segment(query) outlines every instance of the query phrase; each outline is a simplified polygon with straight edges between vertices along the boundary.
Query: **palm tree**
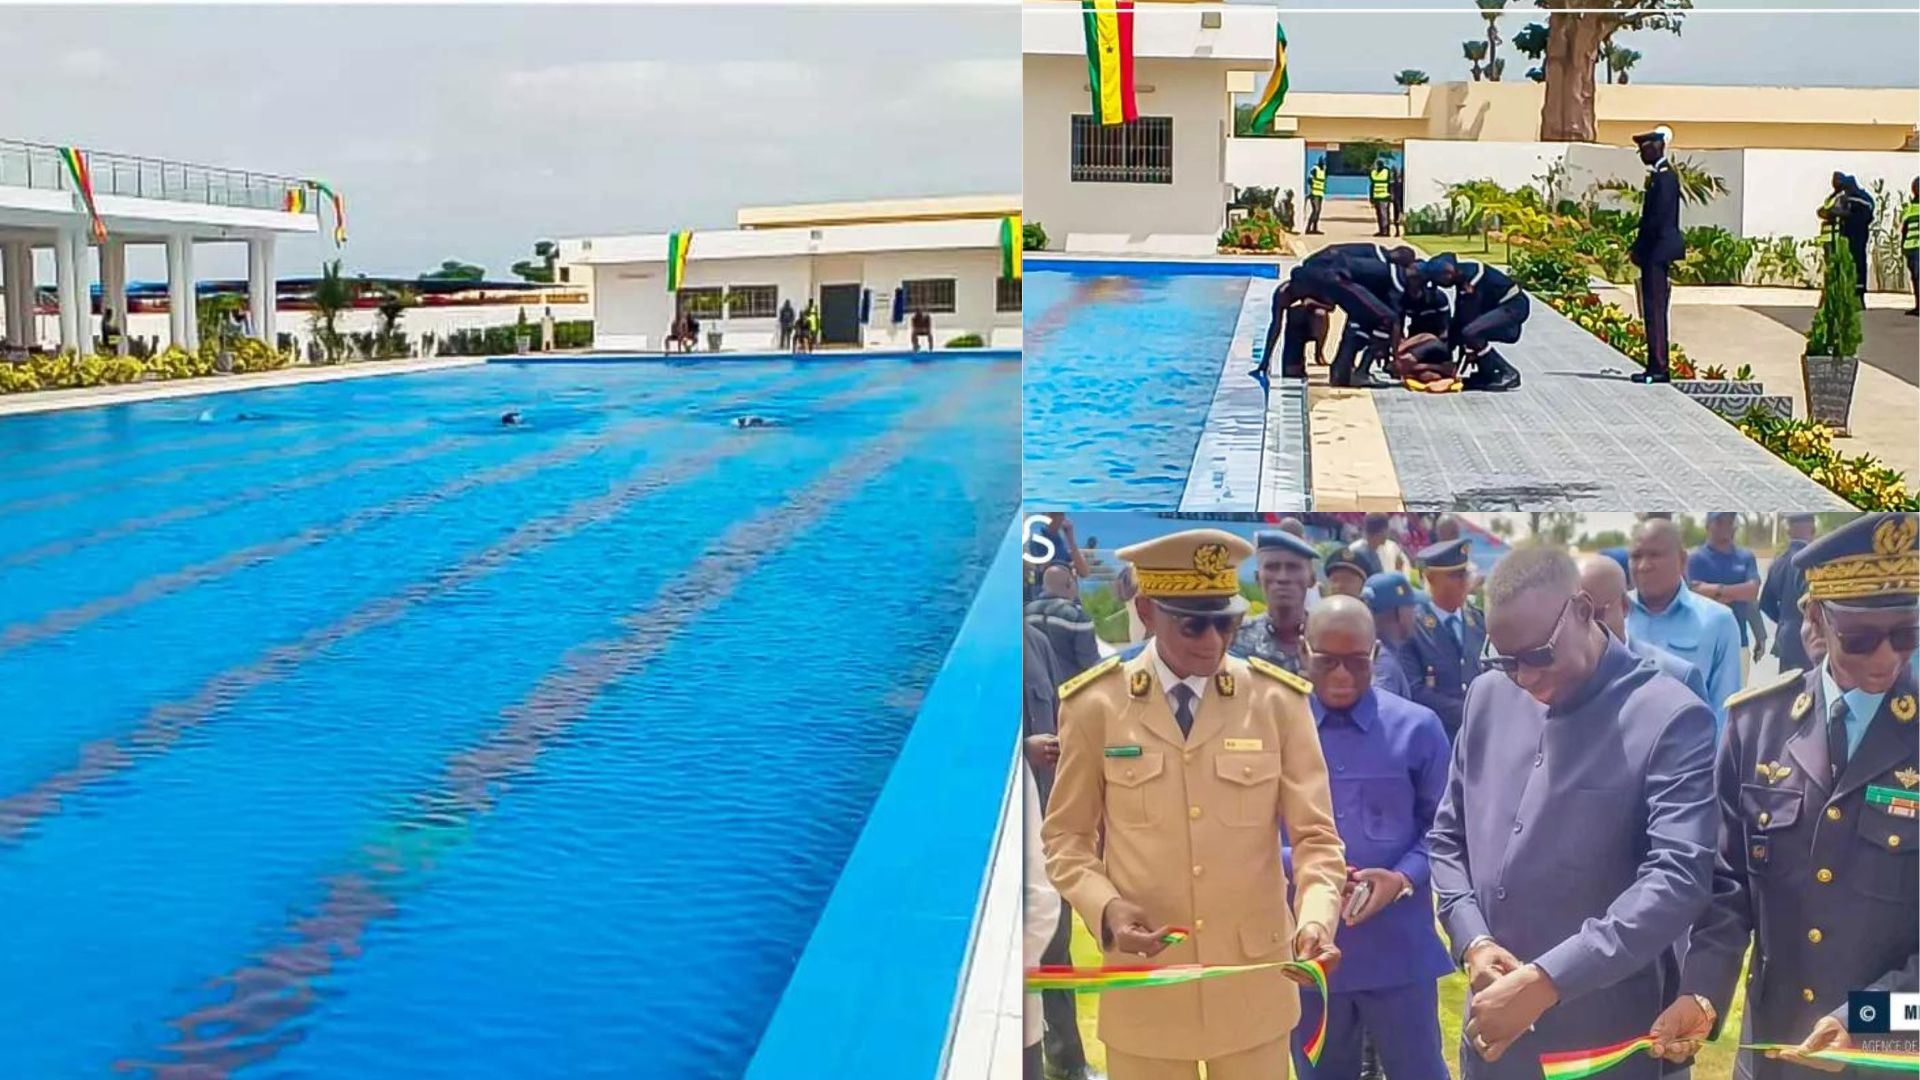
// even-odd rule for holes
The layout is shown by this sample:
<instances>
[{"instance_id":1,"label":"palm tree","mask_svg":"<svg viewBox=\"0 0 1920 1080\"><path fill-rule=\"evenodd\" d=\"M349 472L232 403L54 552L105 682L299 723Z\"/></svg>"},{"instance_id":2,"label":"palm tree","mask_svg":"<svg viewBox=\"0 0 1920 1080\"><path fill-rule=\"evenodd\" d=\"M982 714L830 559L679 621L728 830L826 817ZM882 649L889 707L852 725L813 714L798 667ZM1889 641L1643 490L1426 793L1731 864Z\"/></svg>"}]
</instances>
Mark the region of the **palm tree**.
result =
<instances>
[{"instance_id":1,"label":"palm tree","mask_svg":"<svg viewBox=\"0 0 1920 1080\"><path fill-rule=\"evenodd\" d=\"M1482 62L1486 57L1488 45L1484 40L1475 39L1463 42L1463 54L1471 63L1471 76L1474 81L1479 81L1483 78Z\"/></svg>"},{"instance_id":2,"label":"palm tree","mask_svg":"<svg viewBox=\"0 0 1920 1080\"><path fill-rule=\"evenodd\" d=\"M400 284L382 289L378 313L379 319L375 334L376 354L380 356L398 356L403 354L406 347L405 335L399 331L399 324L406 310L418 304L418 293L414 290Z\"/></svg>"},{"instance_id":3,"label":"palm tree","mask_svg":"<svg viewBox=\"0 0 1920 1080\"><path fill-rule=\"evenodd\" d=\"M1416 69L1404 69L1393 77L1397 85L1404 87L1429 84L1429 75L1424 71Z\"/></svg>"},{"instance_id":4,"label":"palm tree","mask_svg":"<svg viewBox=\"0 0 1920 1080\"><path fill-rule=\"evenodd\" d=\"M329 362L337 362L340 356L342 342L336 326L337 316L352 305L357 286L342 276L340 259L323 264L321 276L314 289L312 299L314 310L312 325Z\"/></svg>"},{"instance_id":5,"label":"palm tree","mask_svg":"<svg viewBox=\"0 0 1920 1080\"><path fill-rule=\"evenodd\" d=\"M1623 85L1629 82L1628 72L1643 55L1638 51L1609 43L1605 51L1610 81Z\"/></svg>"},{"instance_id":6,"label":"palm tree","mask_svg":"<svg viewBox=\"0 0 1920 1080\"><path fill-rule=\"evenodd\" d=\"M1500 73L1504 67L1497 57L1497 48L1503 39L1498 35L1497 22L1509 0L1475 0L1487 25L1487 81L1499 81Z\"/></svg>"}]
</instances>

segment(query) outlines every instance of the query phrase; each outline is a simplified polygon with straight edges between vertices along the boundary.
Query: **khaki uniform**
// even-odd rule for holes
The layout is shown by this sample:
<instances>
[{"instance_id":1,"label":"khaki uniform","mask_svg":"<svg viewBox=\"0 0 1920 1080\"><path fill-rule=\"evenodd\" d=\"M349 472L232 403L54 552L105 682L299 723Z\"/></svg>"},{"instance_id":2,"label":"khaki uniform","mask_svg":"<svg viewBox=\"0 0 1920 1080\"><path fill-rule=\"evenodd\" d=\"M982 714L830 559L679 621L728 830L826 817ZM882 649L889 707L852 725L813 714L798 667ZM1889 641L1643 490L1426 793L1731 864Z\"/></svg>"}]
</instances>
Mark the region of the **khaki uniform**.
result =
<instances>
[{"instance_id":1,"label":"khaki uniform","mask_svg":"<svg viewBox=\"0 0 1920 1080\"><path fill-rule=\"evenodd\" d=\"M1335 832L1327 773L1308 702L1309 683L1268 663L1228 656L1196 705L1190 736L1183 738L1159 681L1151 641L1132 659L1111 658L1061 687L1061 758L1042 832L1049 877L1090 928L1103 937L1108 902L1122 896L1144 908L1150 922L1190 928L1189 940L1158 953L1152 964L1240 964L1290 959L1297 921L1313 921L1334 933L1345 870L1343 845ZM1111 1049L1113 1080L1193 1074L1191 1062L1208 1061L1212 1077L1286 1076L1285 1039L1301 1015L1297 987L1276 970L1177 985L1110 992L1102 996L1098 1033ZM1290 912L1280 850L1283 824L1292 845L1297 900ZM1142 957L1106 951L1107 964L1140 964Z\"/></svg>"}]
</instances>

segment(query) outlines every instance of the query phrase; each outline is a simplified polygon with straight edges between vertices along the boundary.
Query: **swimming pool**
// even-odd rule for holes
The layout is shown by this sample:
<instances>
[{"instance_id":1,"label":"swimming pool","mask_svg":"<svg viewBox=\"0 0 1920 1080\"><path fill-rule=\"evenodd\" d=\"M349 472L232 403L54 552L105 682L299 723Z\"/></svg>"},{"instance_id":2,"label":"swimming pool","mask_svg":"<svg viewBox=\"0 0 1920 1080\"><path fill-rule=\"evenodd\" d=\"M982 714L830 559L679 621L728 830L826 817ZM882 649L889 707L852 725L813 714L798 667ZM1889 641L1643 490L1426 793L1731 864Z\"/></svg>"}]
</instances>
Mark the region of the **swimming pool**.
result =
<instances>
[{"instance_id":1,"label":"swimming pool","mask_svg":"<svg viewBox=\"0 0 1920 1080\"><path fill-rule=\"evenodd\" d=\"M1024 284L1023 495L1031 504L1073 508L1172 510L1178 508L1251 277L1274 269L1250 264L1092 264L1076 269L1035 269L1030 260Z\"/></svg>"},{"instance_id":2,"label":"swimming pool","mask_svg":"<svg viewBox=\"0 0 1920 1080\"><path fill-rule=\"evenodd\" d=\"M7 687L9 739L0 748L0 921L10 928L0 979L0 1076L538 1077L737 1076L746 1066L1007 526L1019 486L1011 439L1017 363L994 357L902 361L499 365L0 420L0 685ZM738 431L729 419L748 411L777 425ZM507 409L523 410L526 427L501 427Z\"/></svg>"}]
</instances>

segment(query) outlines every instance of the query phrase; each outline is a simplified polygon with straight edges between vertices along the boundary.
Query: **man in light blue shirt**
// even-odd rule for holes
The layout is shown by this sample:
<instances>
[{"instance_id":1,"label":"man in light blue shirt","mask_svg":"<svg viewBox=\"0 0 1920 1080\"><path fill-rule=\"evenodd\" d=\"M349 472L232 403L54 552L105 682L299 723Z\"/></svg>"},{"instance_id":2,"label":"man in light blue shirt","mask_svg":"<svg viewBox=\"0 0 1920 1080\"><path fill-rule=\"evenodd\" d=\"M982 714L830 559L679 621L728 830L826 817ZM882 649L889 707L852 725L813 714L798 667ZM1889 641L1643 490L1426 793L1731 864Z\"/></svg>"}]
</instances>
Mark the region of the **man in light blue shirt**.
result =
<instances>
[{"instance_id":1,"label":"man in light blue shirt","mask_svg":"<svg viewBox=\"0 0 1920 1080\"><path fill-rule=\"evenodd\" d=\"M1742 688L1741 632L1731 609L1688 590L1685 580L1686 553L1679 529L1671 520L1650 517L1634 528L1630 552L1631 574L1635 587L1627 615L1628 636L1634 641L1655 645L1698 667L1706 679L1708 703L1715 713L1716 729L1724 722L1726 699Z\"/></svg>"},{"instance_id":2,"label":"man in light blue shirt","mask_svg":"<svg viewBox=\"0 0 1920 1080\"><path fill-rule=\"evenodd\" d=\"M1617 561L1606 553L1585 555L1578 560L1582 588L1594 605L1595 619L1616 639L1621 641L1635 655L1653 662L1660 671L1680 681L1704 703L1712 705L1704 675L1697 666L1663 649L1630 637L1626 616L1631 605L1626 574Z\"/></svg>"}]
</instances>

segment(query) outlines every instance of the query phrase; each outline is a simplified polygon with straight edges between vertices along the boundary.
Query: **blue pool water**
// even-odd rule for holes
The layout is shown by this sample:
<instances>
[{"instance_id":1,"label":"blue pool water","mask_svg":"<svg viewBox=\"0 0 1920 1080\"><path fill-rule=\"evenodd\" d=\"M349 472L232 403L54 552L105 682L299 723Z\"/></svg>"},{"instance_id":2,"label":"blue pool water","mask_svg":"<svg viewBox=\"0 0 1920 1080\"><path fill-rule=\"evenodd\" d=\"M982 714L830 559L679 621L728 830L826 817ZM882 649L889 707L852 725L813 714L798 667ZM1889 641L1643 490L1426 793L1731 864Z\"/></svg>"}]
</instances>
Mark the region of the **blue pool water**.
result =
<instances>
[{"instance_id":1,"label":"blue pool water","mask_svg":"<svg viewBox=\"0 0 1920 1080\"><path fill-rule=\"evenodd\" d=\"M1023 494L1028 504L1075 508L1174 510L1184 490L1192 459L1239 316L1249 279L1247 273L1126 273L1028 269L1024 287Z\"/></svg>"},{"instance_id":2,"label":"blue pool water","mask_svg":"<svg viewBox=\"0 0 1920 1080\"><path fill-rule=\"evenodd\" d=\"M611 1078L737 1076L746 1065L1007 525L1019 487L1012 435L1017 363L985 359L736 364L500 365L0 420L0 671L9 737L0 745L0 924L8 927L0 991L0 1076ZM781 426L741 432L727 421L741 411L773 416ZM524 410L524 430L497 424L507 409Z\"/></svg>"}]
</instances>

